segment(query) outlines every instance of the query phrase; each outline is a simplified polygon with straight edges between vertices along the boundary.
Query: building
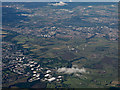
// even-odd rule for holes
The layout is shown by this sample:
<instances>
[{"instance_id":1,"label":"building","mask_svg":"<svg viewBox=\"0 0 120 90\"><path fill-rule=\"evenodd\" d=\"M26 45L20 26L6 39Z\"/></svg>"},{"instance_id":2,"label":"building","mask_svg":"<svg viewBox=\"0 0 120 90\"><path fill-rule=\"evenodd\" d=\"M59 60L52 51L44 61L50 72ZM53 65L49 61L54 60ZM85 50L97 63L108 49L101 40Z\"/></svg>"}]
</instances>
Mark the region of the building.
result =
<instances>
[{"instance_id":1,"label":"building","mask_svg":"<svg viewBox=\"0 0 120 90\"><path fill-rule=\"evenodd\" d=\"M50 82L53 81L57 78L53 77L47 80Z\"/></svg>"}]
</instances>

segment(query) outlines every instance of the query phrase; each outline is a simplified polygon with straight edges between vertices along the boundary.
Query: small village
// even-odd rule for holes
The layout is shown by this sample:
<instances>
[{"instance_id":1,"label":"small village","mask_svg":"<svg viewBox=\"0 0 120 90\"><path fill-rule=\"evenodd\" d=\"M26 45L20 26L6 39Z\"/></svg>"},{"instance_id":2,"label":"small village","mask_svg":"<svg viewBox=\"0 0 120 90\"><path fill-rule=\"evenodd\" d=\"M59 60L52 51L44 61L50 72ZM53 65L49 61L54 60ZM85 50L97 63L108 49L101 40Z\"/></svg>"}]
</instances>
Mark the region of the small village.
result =
<instances>
[{"instance_id":1,"label":"small village","mask_svg":"<svg viewBox=\"0 0 120 90\"><path fill-rule=\"evenodd\" d=\"M32 82L38 80L52 82L52 81L56 81L58 82L62 80L63 76L57 76L55 77L53 73L53 72L57 71L54 69L50 69L46 67L47 68L40 67L42 66L35 61L29 58L24 55L23 54L20 50L12 53L9 53L11 54L5 56L6 60L8 57L10 60L7 66L5 64L5 67L3 62L3 68L7 68L12 72L16 73L16 74L25 76L29 76L32 78L28 79L28 82ZM3 49L3 52L7 51L6 52L12 51L12 48L9 47L6 51L6 49ZM6 44L14 47L14 45L4 42L3 43L5 44L6 46ZM41 78L40 78L42 73L43 77Z\"/></svg>"}]
</instances>

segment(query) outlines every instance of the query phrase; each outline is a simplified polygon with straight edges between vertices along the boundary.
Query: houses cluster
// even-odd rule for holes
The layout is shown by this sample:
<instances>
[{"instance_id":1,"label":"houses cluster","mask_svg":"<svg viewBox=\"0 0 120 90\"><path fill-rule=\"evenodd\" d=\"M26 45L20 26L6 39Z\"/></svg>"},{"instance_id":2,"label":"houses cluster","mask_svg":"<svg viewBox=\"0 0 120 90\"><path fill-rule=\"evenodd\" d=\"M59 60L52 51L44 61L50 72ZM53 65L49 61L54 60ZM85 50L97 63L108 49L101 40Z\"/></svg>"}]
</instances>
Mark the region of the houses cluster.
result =
<instances>
[{"instance_id":1,"label":"houses cluster","mask_svg":"<svg viewBox=\"0 0 120 90\"><path fill-rule=\"evenodd\" d=\"M19 75L22 75L26 77L31 77L28 80L28 82L32 82L38 80L52 82L52 81L56 81L58 82L62 80L63 76L54 76L55 69L51 69L46 67L42 67L40 64L29 57L23 54L24 53L20 50L16 50L14 44L9 43L5 42L1 42L3 43L3 48L4 46L3 51L4 51L3 56L3 60L4 61L8 59L10 60L6 62L8 63L5 63L3 62L3 66L4 70L5 68L10 70L10 71Z\"/></svg>"},{"instance_id":2,"label":"houses cluster","mask_svg":"<svg viewBox=\"0 0 120 90\"><path fill-rule=\"evenodd\" d=\"M75 51L73 52L78 53L79 50L77 49L78 47L77 45L75 49L75 47L71 47L68 45L67 47L69 51Z\"/></svg>"},{"instance_id":3,"label":"houses cluster","mask_svg":"<svg viewBox=\"0 0 120 90\"><path fill-rule=\"evenodd\" d=\"M31 78L28 80L28 82L32 82L37 80L40 80L44 82L44 81L52 82L52 81L57 81L58 82L62 80L63 76L54 76L53 70L46 67L46 68L42 68L42 67L40 67L40 65L38 64L35 66L36 63L33 61L29 63L32 63L33 65L30 65L31 71L32 71L32 74L31 75L32 75ZM41 76L42 73L42 76ZM34 63L34 64L33 63Z\"/></svg>"},{"instance_id":4,"label":"houses cluster","mask_svg":"<svg viewBox=\"0 0 120 90\"><path fill-rule=\"evenodd\" d=\"M56 82L62 81L63 77L64 76L54 76L54 75L51 70L47 70L45 74L43 79L40 80L45 81L49 81L47 82L58 81Z\"/></svg>"},{"instance_id":5,"label":"houses cluster","mask_svg":"<svg viewBox=\"0 0 120 90\"><path fill-rule=\"evenodd\" d=\"M112 10L113 10L117 7L114 5L110 5L102 7L103 6L76 6L76 8L72 9L63 9L65 8L59 9L51 9L43 8L45 9L39 8L35 8L29 9L24 7L24 5L20 6L16 4L14 7L19 11L33 12L35 13L29 14L27 14L23 13L19 15L31 17L38 16L42 18L44 18L46 22L41 22L42 19L40 19L33 21L19 21L23 23L22 25L20 23L20 26L24 26L25 24L28 25L29 23L30 27L30 28L28 27L20 28L19 25L12 29L8 27L8 29L10 29L19 33L25 34L29 34L34 35L38 37L51 38L75 38L73 37L81 38L85 38L83 39L89 38L93 36L97 33L96 37L104 37L108 34L110 36L110 40L116 40L118 36L117 35L117 31L114 27L113 29L115 30L110 30L111 28L109 27L107 28L103 26L104 27L99 26L99 25L95 27L93 26L89 26L89 25L78 27L71 24L71 25L67 27L67 26L62 24L62 22L58 22L58 20L62 21L63 19L63 22L65 18L71 18L75 16L81 16L80 20L87 22L108 24L113 25L117 24L117 14L113 12L112 14L111 11ZM59 3L54 3L51 5L63 5L66 3L61 2ZM107 17L103 17L103 16L107 16L106 15L111 17L112 18ZM101 15L101 17L96 17L97 15ZM32 26L32 28L36 27L35 29L31 29ZM77 12L79 13L74 13L73 15L73 12ZM39 29L39 26L43 26L45 27L40 27ZM86 15L89 16L91 17L86 17ZM115 7L113 8L108 8L110 7ZM57 24L55 24L56 22L57 20ZM34 10L35 10L37 11L34 12ZM94 9L89 9L92 8ZM63 27L58 27L61 26ZM8 5L7 7L9 7ZM94 12L94 16L93 14ZM68 13L69 12L71 13ZM37 32L34 32L35 31Z\"/></svg>"},{"instance_id":6,"label":"houses cluster","mask_svg":"<svg viewBox=\"0 0 120 90\"><path fill-rule=\"evenodd\" d=\"M8 64L7 68L11 70L9 71L11 71L18 74L26 74L26 69L25 71L27 64L25 64L25 60L27 62L26 60L30 60L24 56L20 51L15 51L17 52L13 52L15 53L10 56L9 54L10 57L7 57L11 60L8 62Z\"/></svg>"},{"instance_id":7,"label":"houses cluster","mask_svg":"<svg viewBox=\"0 0 120 90\"><path fill-rule=\"evenodd\" d=\"M43 68L40 66L41 65L34 61L29 61L28 65L30 68L31 73L31 77L28 81L28 82L32 82L40 79L41 71Z\"/></svg>"}]
</instances>

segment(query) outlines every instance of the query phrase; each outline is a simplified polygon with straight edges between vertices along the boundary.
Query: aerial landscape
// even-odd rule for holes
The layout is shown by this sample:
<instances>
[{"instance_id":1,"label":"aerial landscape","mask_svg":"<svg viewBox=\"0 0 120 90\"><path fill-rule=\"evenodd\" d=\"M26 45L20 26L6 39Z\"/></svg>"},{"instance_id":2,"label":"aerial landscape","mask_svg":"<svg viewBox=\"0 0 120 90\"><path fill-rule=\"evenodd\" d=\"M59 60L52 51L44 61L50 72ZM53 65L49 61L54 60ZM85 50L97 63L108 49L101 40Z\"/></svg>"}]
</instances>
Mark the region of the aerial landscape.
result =
<instances>
[{"instance_id":1,"label":"aerial landscape","mask_svg":"<svg viewBox=\"0 0 120 90\"><path fill-rule=\"evenodd\" d=\"M118 2L65 2L59 1L61 2L3 2L2 5L2 34L1 32L2 38L2 87L5 88L104 88L119 87L118 76Z\"/></svg>"}]
</instances>

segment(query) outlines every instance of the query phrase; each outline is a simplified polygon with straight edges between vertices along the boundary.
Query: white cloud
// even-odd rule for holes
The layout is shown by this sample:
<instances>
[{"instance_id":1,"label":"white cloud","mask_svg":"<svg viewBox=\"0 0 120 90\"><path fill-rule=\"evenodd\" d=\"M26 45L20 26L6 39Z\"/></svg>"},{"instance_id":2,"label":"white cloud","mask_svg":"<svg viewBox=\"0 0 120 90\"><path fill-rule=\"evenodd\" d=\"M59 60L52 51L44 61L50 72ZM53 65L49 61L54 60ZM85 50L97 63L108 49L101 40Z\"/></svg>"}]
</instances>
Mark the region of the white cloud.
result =
<instances>
[{"instance_id":1,"label":"white cloud","mask_svg":"<svg viewBox=\"0 0 120 90\"><path fill-rule=\"evenodd\" d=\"M57 71L57 72L62 73L68 74L77 73L86 73L86 69L84 68L78 69L80 68L73 68L75 67L70 68L62 67L64 68L59 68Z\"/></svg>"}]
</instances>

